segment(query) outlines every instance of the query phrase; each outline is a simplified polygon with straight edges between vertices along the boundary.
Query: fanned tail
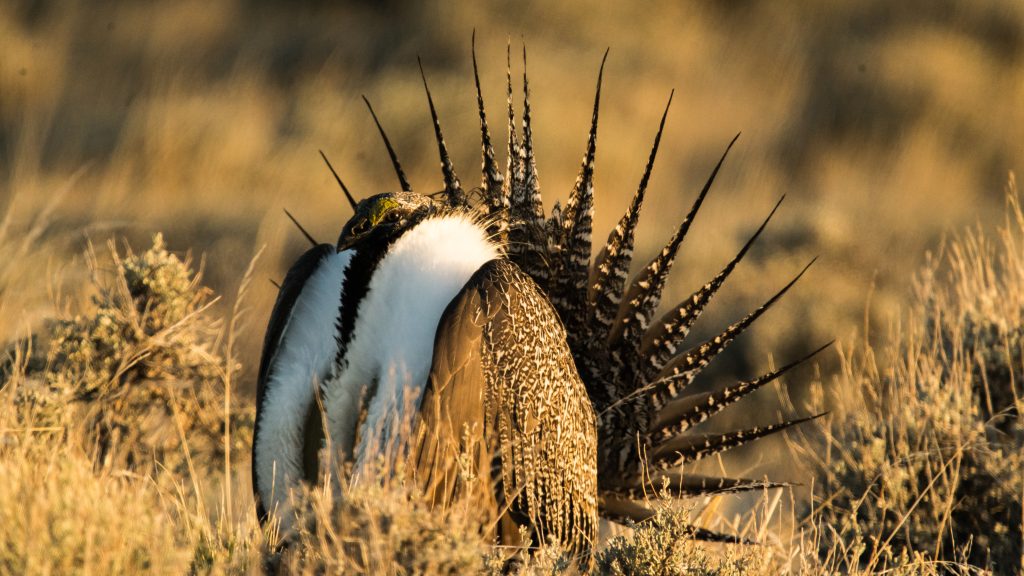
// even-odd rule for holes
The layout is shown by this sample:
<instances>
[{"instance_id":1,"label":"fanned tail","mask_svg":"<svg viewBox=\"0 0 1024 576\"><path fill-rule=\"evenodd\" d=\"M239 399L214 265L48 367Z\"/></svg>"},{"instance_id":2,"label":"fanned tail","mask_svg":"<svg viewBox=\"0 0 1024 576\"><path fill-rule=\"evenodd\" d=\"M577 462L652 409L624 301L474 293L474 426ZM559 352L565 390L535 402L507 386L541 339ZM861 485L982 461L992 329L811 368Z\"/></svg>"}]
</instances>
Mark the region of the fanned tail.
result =
<instances>
[{"instance_id":1,"label":"fanned tail","mask_svg":"<svg viewBox=\"0 0 1024 576\"><path fill-rule=\"evenodd\" d=\"M791 483L693 473L681 467L822 416L794 417L776 423L720 432L702 432L698 429L720 412L814 358L827 344L780 368L706 392L684 393L686 388L712 360L793 287L810 264L764 303L710 340L686 349L683 345L694 323L766 228L780 206L781 198L737 253L716 276L656 321L652 322L679 249L739 134L733 137L714 166L687 214L663 249L631 281L629 275L637 226L674 93L669 96L636 193L596 258L591 264L595 156L603 71L608 53L601 60L586 148L576 181L565 203L555 202L549 218L545 219L534 158L525 47L524 51L522 141L515 128L510 43L507 49L508 156L504 178L497 172L474 53L474 76L481 127L483 201L495 234L506 233L508 257L531 276L548 296L566 328L568 341L598 417L598 498L603 517L619 521L642 521L654 513L641 502L654 494L682 497L784 488ZM741 538L692 527L692 537L725 542L747 542ZM435 128L444 161L443 143L434 113Z\"/></svg>"},{"instance_id":2,"label":"fanned tail","mask_svg":"<svg viewBox=\"0 0 1024 576\"><path fill-rule=\"evenodd\" d=\"M701 460L826 415L787 417L778 422L715 432L700 429L718 414L820 354L831 342L782 367L748 379L700 391L688 389L704 368L794 286L814 260L763 304L710 339L695 346L684 345L696 321L764 231L781 204L781 198L733 258L711 280L652 323L679 250L739 134L730 140L676 231L656 256L631 280L629 275L638 223L674 94L669 96L637 188L627 208L592 263L595 157L606 50L599 68L586 146L576 180L565 202L555 202L549 218L545 216L535 158L526 51L523 47L523 89L522 140L516 130L511 61L511 41L507 48L507 162L503 176L499 170L488 125L473 37L473 68L481 137L481 204L472 207L454 169L422 63L420 69L437 144L444 185L444 203L455 211L476 209L491 236L505 246L508 259L529 275L550 301L563 325L577 371L585 384L597 419L597 503L603 517L619 521L645 521L655 513L642 502L654 495L677 498L783 488L793 484L768 480L705 474L682 469ZM522 485L512 470L534 470L533 452L513 450L504 437L497 445L501 460L521 460L496 472L500 486ZM394 149L367 97L363 97L386 147L403 192L413 192ZM750 541L692 526L687 531L693 538L734 543ZM564 497L557 483L545 487L546 494L530 494L528 501ZM357 203L324 154L320 152L353 209ZM287 210L287 215L312 244L317 242ZM588 506L594 504L591 487ZM533 423L514 423L527 428Z\"/></svg>"}]
</instances>

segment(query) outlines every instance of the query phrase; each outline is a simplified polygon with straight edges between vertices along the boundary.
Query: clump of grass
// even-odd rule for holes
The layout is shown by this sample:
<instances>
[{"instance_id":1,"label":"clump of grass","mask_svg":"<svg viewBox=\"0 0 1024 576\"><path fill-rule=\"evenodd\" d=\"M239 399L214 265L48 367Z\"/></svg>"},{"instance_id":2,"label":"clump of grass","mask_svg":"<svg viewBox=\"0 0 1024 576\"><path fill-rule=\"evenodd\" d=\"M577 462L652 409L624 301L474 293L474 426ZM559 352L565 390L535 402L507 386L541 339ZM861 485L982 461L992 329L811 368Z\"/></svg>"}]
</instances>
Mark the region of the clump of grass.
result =
<instances>
[{"instance_id":1,"label":"clump of grass","mask_svg":"<svg viewBox=\"0 0 1024 576\"><path fill-rule=\"evenodd\" d=\"M156 487L149 479L109 468L97 469L93 461L82 453L36 437L34 442L0 454L0 565L0 574L160 574L183 573L187 566L187 554L177 546L175 518L166 508Z\"/></svg>"},{"instance_id":2,"label":"clump of grass","mask_svg":"<svg viewBox=\"0 0 1024 576\"><path fill-rule=\"evenodd\" d=\"M696 576L736 576L765 573L761 557L749 550L741 550L730 547L725 555L712 552L704 545L692 539L692 527L688 510L661 504L655 508L656 514L645 522L632 525L632 534L614 537L596 556L596 567L599 574L611 576L668 576L673 575Z\"/></svg>"},{"instance_id":3,"label":"clump of grass","mask_svg":"<svg viewBox=\"0 0 1024 576\"><path fill-rule=\"evenodd\" d=\"M456 574L481 573L489 547L477 518L468 510L455 508L444 510L431 506L416 486L395 480L370 481L339 490L329 487L319 488L307 493L296 533L280 561L293 574L342 573L349 574Z\"/></svg>"},{"instance_id":4,"label":"clump of grass","mask_svg":"<svg viewBox=\"0 0 1024 576\"><path fill-rule=\"evenodd\" d=\"M127 467L154 462L182 473L186 467L182 442L187 440L195 462L215 464L224 459L224 426L230 423L236 448L245 449L251 428L247 411L231 410L232 418L224 422L224 386L229 368L218 352L220 327L208 310L215 300L210 290L201 285L201 274L193 271L189 257L183 259L168 251L161 235L157 234L152 247L139 255L126 248L124 256L110 244L110 269L104 269L93 250L86 252L94 291L89 307L73 316L52 320L33 339L33 347L21 352L26 359L20 368L16 367L17 352L7 371L21 369L24 375L12 391L23 421L37 427L82 427L86 441L96 449L100 462L122 457Z\"/></svg>"},{"instance_id":5,"label":"clump of grass","mask_svg":"<svg viewBox=\"0 0 1024 576\"><path fill-rule=\"evenodd\" d=\"M857 392L854 397L826 429L826 456L818 461L822 481L821 500L817 513L820 529L819 555L842 571L881 570L914 562L933 562L967 571L972 567L1006 573L1022 570L1022 496L1024 492L1024 437L1019 416L1022 335L1024 328L1024 218L1012 178L1007 220L995 240L977 229L953 240L947 253L931 260L919 277L913 305L904 323L893 327L880 359L868 345L845 356L836 387Z\"/></svg>"},{"instance_id":6,"label":"clump of grass","mask_svg":"<svg viewBox=\"0 0 1024 576\"><path fill-rule=\"evenodd\" d=\"M49 320L31 338L11 347L4 368L0 403L0 469L32 470L19 475L5 475L5 489L33 491L32 499L18 498L12 493L0 493L0 515L6 505L23 507L22 515L34 523L24 532L0 537L0 547L9 555L9 566L25 566L9 573L147 573L239 574L257 571L267 543L252 514L252 502L244 497L234 502L232 486L238 474L231 466L231 451L246 453L250 447L252 408L232 399L229 385L239 366L231 356L239 311L238 303L226 326L213 307L216 299L188 258L170 252L159 234L142 254L110 244L108 253L100 258L91 247L85 255L92 282L79 288L91 297L77 312ZM47 533L47 537L31 539L31 527L62 526L71 521L83 534ZM64 558L66 562L40 563L39 557ZM220 486L209 494L203 487Z\"/></svg>"}]
</instances>

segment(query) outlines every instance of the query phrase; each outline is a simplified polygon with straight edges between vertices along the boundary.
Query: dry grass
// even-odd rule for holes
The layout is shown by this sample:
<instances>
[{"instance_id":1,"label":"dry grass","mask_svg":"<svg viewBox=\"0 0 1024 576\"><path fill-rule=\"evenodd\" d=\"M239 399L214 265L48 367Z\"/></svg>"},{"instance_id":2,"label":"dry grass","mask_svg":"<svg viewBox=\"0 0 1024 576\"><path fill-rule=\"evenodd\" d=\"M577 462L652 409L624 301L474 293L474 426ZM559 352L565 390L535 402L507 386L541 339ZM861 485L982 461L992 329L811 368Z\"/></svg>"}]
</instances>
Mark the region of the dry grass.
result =
<instances>
[{"instance_id":1,"label":"dry grass","mask_svg":"<svg viewBox=\"0 0 1024 576\"><path fill-rule=\"evenodd\" d=\"M579 566L555 548L533 551L493 548L469 507L436 511L410 486L389 479L339 491L323 487L296 496L300 520L282 552L279 536L256 525L244 472L249 406L233 402L227 393L237 366L232 358L230 332L239 328L239 307L223 322L211 313L212 295L185 259L168 252L159 235L144 253L112 247L105 266L91 250L85 258L93 279L91 303L69 318L52 320L31 341L35 347L13 346L5 374L0 415L0 520L6 528L0 539L0 570L6 573L136 574L141 573L244 574L270 569L296 574L333 573L414 574L497 573L514 563L523 574L574 574ZM686 539L689 511L662 504L655 519L606 540L594 557L594 573L717 575L800 573L917 574L1006 572L1021 567L1022 448L1019 418L1024 272L1024 217L1013 190L1006 222L994 239L982 228L957 237L921 271L914 302L878 354L869 344L845 347L841 372L835 376L839 410L821 435L809 435L799 447L820 470L819 499L796 537L769 531L773 511L739 531L766 543L760 546L707 546Z\"/></svg>"},{"instance_id":2,"label":"dry grass","mask_svg":"<svg viewBox=\"0 0 1024 576\"><path fill-rule=\"evenodd\" d=\"M1011 178L1006 221L996 235L978 227L957 236L920 272L912 303L901 321L891 325L887 339L874 347L858 343L844 349L842 368L833 389L842 395L838 413L824 429L822 445L804 453L817 464L822 479L815 516L821 557L838 570L887 570L913 559L935 562L938 570L962 563L1000 573L1014 573L1024 569L1024 438L1020 422L1024 288L1024 219L1014 182Z\"/></svg>"},{"instance_id":3,"label":"dry grass","mask_svg":"<svg viewBox=\"0 0 1024 576\"><path fill-rule=\"evenodd\" d=\"M289 206L318 237L333 237L348 214L315 150L325 149L351 186L367 194L395 186L359 93L375 101L417 189L433 190L439 181L414 55L422 53L451 148L466 183L479 163L467 40L476 28L485 93L495 116L501 103L505 38L522 36L529 48L540 177L549 200L571 187L581 151L599 54L610 44L597 172L597 231L608 230L634 188L665 98L678 87L638 246L641 257L653 252L683 211L724 143L739 129L745 135L694 229L667 301L684 296L722 265L782 192L791 200L694 335L704 337L758 303L812 253L825 256L808 281L717 366L748 375L770 349L784 359L833 336L847 344L817 373L825 387L792 400L835 410L822 434L808 432L796 452L813 470L802 474L778 443L758 445L727 465L805 482L815 474L815 506L785 514L778 499L698 501L693 518L759 538L766 547L712 547L674 538L687 515L671 508L634 534L611 531L595 561L603 573L965 573L1021 569L1022 434L1019 419L1024 338L1024 240L1015 203L995 236L1005 173L1023 165L1024 13L1016 1L767 3L586 7L581 2L456 4L438 2L287 7L273 2L62 3L21 0L0 4L0 338L6 349L0 415L0 574L259 573L268 562L302 573L329 571L411 573L493 571L518 555L526 572L552 574L576 569L557 551L493 550L466 515L437 515L404 486L368 486L348 494L315 492L299 498L308 522L288 555L270 554L278 536L261 531L253 517L247 468L252 384L262 327L275 293L265 277L279 278L303 243L279 212ZM906 284L923 259L927 260L908 299ZM774 399L762 393L763 412L775 411ZM124 245L103 246L108 237L128 238ZM969 229L943 243L944 233Z\"/></svg>"}]
</instances>

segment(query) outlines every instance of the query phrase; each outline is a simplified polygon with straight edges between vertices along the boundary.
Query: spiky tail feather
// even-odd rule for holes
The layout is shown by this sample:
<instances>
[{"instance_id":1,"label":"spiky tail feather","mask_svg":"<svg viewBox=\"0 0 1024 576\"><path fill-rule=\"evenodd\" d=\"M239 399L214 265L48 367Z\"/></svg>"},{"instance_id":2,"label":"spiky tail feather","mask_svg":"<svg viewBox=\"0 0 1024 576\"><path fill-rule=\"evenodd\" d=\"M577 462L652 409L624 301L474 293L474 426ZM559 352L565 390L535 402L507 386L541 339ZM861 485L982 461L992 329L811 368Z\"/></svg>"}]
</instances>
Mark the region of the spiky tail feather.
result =
<instances>
[{"instance_id":1,"label":"spiky tail feather","mask_svg":"<svg viewBox=\"0 0 1024 576\"><path fill-rule=\"evenodd\" d=\"M508 54L508 160L505 178L498 177L488 134L474 56L474 69L482 137L485 208L489 215L505 214L498 227L508 231L509 257L545 289L568 332L569 344L599 417L598 476L602 515L613 520L643 520L651 511L638 502L660 484L676 497L784 487L788 484L735 478L684 475L677 465L722 452L818 417L822 414L718 434L694 434L691 428L815 356L828 344L797 361L761 376L702 394L685 394L685 387L738 335L768 310L808 269L804 270L755 311L710 340L680 353L689 329L763 231L780 204L776 204L755 233L714 279L676 306L661 321L651 323L677 252L738 135L732 138L673 237L631 282L627 282L637 223L669 109L662 115L638 190L595 260L591 263L595 155L601 84L607 51L602 57L587 144L579 175L564 205L556 203L550 218L545 221L532 145L528 86L523 49L523 138L520 143L515 129L510 48ZM693 537L735 542L741 539L694 528ZM641 454L648 455L654 473L645 477Z\"/></svg>"},{"instance_id":2,"label":"spiky tail feather","mask_svg":"<svg viewBox=\"0 0 1024 576\"><path fill-rule=\"evenodd\" d=\"M599 499L602 514L609 519L640 521L653 513L640 502L653 489L678 497L783 487L789 484L764 480L684 474L679 467L822 416L799 417L772 424L714 434L693 432L693 428L822 351L828 344L791 363L753 379L705 393L686 393L686 388L712 360L795 284L810 264L764 304L710 340L680 353L681 346L694 322L758 238L778 208L781 200L736 255L714 278L651 325L676 254L738 135L730 141L684 219L662 251L630 282L626 282L639 215L667 116L666 106L637 193L594 262L590 262L593 213L593 178L601 84L607 51L601 63L587 145L578 178L563 208L556 202L550 218L545 219L534 160L525 47L523 53L524 68L523 139L517 137L513 99L510 45L507 54L508 147L505 177L497 172L474 53L474 75L481 126L483 205L477 208L486 213L494 234L507 236L508 257L535 280L553 303L567 329L570 347L599 417L598 458ZM455 205L465 201L451 165L428 88L427 93L438 144L448 201ZM741 538L693 528L693 537L739 543ZM407 184L386 136L385 141L404 190ZM653 472L645 474L643 454Z\"/></svg>"}]
</instances>

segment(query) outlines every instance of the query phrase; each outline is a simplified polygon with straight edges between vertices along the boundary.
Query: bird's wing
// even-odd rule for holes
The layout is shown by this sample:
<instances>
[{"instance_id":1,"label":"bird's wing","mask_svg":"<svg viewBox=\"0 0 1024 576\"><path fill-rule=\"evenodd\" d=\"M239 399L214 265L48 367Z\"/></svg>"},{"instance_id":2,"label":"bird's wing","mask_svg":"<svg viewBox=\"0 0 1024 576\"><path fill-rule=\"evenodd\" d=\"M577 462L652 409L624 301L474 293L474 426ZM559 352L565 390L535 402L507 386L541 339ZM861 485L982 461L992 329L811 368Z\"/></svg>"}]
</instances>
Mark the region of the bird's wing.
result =
<instances>
[{"instance_id":1,"label":"bird's wing","mask_svg":"<svg viewBox=\"0 0 1024 576\"><path fill-rule=\"evenodd\" d=\"M286 498L288 486L302 478L316 477L317 469L317 451L323 436L322 424L316 404L315 383L323 380L331 370L337 353L336 323L340 308L341 288L350 254L338 252L331 244L320 244L305 252L289 270L282 284L271 315L264 342L257 380L257 405L253 442L252 473L258 516L264 522L271 507Z\"/></svg>"},{"instance_id":2,"label":"bird's wing","mask_svg":"<svg viewBox=\"0 0 1024 576\"><path fill-rule=\"evenodd\" d=\"M490 489L489 497L504 535L512 524L529 526L536 541L545 542L552 536L578 550L589 548L596 533L596 418L569 351L564 330L552 306L531 278L510 261L498 259L483 265L447 307L438 326L431 371L421 405L420 420L413 446L413 467L421 484L442 504L467 494L467 477L479 476Z\"/></svg>"}]
</instances>

